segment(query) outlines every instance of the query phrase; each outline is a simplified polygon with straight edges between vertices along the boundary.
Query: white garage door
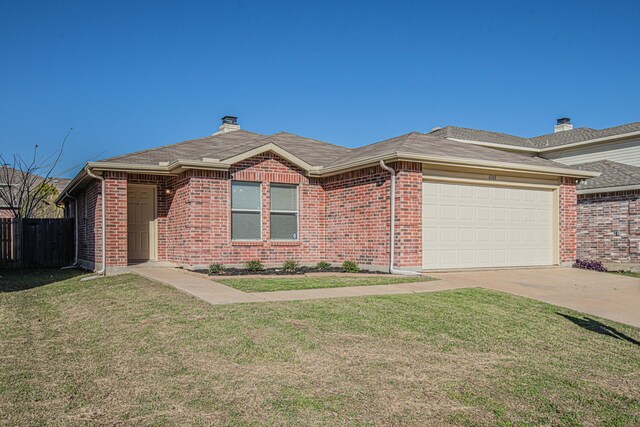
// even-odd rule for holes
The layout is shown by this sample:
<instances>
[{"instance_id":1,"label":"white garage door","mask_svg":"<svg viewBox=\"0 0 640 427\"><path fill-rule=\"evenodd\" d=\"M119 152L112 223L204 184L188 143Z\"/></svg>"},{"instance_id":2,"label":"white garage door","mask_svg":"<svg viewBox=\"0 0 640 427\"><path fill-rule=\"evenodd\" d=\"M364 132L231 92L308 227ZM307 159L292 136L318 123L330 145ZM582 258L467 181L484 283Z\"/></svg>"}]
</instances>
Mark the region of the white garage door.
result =
<instances>
[{"instance_id":1,"label":"white garage door","mask_svg":"<svg viewBox=\"0 0 640 427\"><path fill-rule=\"evenodd\" d=\"M549 190L423 182L423 269L437 269L549 265L553 264L553 192Z\"/></svg>"}]
</instances>

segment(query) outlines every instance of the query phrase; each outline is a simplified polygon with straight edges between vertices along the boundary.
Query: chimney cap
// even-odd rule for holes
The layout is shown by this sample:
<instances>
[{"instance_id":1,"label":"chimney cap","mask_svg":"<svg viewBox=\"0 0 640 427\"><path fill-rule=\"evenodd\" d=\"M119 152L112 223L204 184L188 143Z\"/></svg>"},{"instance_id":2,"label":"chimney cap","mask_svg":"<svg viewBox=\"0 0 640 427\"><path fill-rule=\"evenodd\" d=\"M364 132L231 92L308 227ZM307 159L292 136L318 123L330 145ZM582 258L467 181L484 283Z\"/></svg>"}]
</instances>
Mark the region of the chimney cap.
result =
<instances>
[{"instance_id":1,"label":"chimney cap","mask_svg":"<svg viewBox=\"0 0 640 427\"><path fill-rule=\"evenodd\" d=\"M238 117L237 116L233 116L227 115L223 117L222 118L222 124L226 124L237 125L237 121Z\"/></svg>"},{"instance_id":2,"label":"chimney cap","mask_svg":"<svg viewBox=\"0 0 640 427\"><path fill-rule=\"evenodd\" d=\"M571 124L571 119L568 117L562 117L557 119L557 125L567 124Z\"/></svg>"}]
</instances>

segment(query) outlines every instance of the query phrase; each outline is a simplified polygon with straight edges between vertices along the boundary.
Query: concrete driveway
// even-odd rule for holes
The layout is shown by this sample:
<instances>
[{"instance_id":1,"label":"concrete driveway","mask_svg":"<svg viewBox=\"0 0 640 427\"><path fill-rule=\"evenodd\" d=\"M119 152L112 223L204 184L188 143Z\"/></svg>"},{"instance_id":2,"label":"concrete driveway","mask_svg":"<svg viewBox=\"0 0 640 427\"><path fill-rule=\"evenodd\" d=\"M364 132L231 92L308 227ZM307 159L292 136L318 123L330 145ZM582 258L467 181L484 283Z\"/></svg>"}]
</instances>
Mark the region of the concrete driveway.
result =
<instances>
[{"instance_id":1,"label":"concrete driveway","mask_svg":"<svg viewBox=\"0 0 640 427\"><path fill-rule=\"evenodd\" d=\"M610 274L570 268L533 268L529 269L454 272L440 273L429 273L430 276L439 278L458 286L479 287L501 291L534 299L586 313L640 327L640 279Z\"/></svg>"}]
</instances>

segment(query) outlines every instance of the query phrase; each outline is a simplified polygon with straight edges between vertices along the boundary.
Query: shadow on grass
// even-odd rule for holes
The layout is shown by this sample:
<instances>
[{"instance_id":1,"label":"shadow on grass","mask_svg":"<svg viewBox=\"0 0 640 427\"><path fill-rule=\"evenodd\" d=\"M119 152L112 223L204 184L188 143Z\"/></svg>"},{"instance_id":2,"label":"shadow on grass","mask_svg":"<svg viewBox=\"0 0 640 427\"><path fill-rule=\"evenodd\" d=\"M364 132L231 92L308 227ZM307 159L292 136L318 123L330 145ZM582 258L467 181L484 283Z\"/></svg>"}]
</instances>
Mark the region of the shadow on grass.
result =
<instances>
[{"instance_id":1,"label":"shadow on grass","mask_svg":"<svg viewBox=\"0 0 640 427\"><path fill-rule=\"evenodd\" d=\"M555 313L560 316L585 329L604 335L629 342L636 345L640 346L640 342L611 327L593 319L586 317L582 319L569 315L557 312Z\"/></svg>"},{"instance_id":2,"label":"shadow on grass","mask_svg":"<svg viewBox=\"0 0 640 427\"><path fill-rule=\"evenodd\" d=\"M84 270L77 268L63 270L57 269L37 269L10 269L0 270L0 293L13 292L21 291L51 284L86 274Z\"/></svg>"}]
</instances>

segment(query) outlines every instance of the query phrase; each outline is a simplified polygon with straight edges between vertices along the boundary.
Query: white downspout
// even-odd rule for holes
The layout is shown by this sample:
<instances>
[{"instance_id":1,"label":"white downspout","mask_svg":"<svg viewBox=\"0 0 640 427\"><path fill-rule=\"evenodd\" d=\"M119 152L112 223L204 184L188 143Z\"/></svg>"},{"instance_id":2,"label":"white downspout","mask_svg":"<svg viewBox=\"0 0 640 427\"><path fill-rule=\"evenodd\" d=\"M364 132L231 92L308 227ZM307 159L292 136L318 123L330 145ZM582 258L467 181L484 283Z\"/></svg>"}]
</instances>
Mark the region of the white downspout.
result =
<instances>
[{"instance_id":1,"label":"white downspout","mask_svg":"<svg viewBox=\"0 0 640 427\"><path fill-rule=\"evenodd\" d=\"M87 167L86 171L87 175L93 178L101 180L101 204L102 238L102 269L95 274L102 275L106 275L106 262L107 258L106 253L106 232L105 209L105 201L106 197L105 192L105 180L103 176L95 175Z\"/></svg>"},{"instance_id":2,"label":"white downspout","mask_svg":"<svg viewBox=\"0 0 640 427\"><path fill-rule=\"evenodd\" d=\"M394 265L395 263L395 185L396 171L385 164L384 160L380 160L380 166L391 174L390 181L390 253L389 273L393 274L410 275L421 275L420 273L413 271L395 269Z\"/></svg>"},{"instance_id":3,"label":"white downspout","mask_svg":"<svg viewBox=\"0 0 640 427\"><path fill-rule=\"evenodd\" d=\"M72 197L67 191L64 196L73 200L75 213L74 214L75 225L74 226L74 237L75 251L74 262L71 267L77 266L79 260L78 229L78 205L77 198L73 196ZM65 268L67 267L62 267Z\"/></svg>"}]
</instances>

